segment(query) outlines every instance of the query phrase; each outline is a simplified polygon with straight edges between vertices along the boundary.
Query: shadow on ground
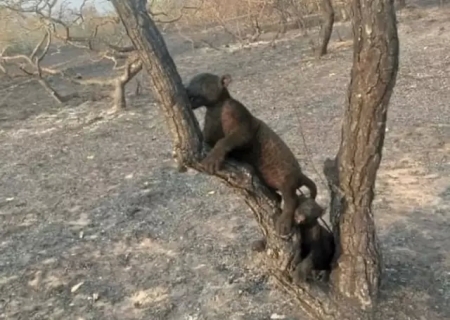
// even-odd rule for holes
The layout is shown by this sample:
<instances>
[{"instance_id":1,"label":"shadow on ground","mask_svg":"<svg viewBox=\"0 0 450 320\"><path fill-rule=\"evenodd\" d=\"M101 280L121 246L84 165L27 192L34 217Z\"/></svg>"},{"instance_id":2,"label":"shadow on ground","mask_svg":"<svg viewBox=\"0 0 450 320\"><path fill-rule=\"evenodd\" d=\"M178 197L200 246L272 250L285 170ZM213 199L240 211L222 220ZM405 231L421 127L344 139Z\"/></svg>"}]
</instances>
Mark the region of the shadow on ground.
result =
<instances>
[{"instance_id":1,"label":"shadow on ground","mask_svg":"<svg viewBox=\"0 0 450 320\"><path fill-rule=\"evenodd\" d=\"M448 249L445 244L449 242L450 236L448 232L450 225L447 214L439 214L439 210L435 208L421 208L405 216L405 220L388 228L387 235L382 236L385 268L385 273L382 294L381 319L450 319L450 294L448 290L450 282L450 261L448 257Z\"/></svg>"}]
</instances>

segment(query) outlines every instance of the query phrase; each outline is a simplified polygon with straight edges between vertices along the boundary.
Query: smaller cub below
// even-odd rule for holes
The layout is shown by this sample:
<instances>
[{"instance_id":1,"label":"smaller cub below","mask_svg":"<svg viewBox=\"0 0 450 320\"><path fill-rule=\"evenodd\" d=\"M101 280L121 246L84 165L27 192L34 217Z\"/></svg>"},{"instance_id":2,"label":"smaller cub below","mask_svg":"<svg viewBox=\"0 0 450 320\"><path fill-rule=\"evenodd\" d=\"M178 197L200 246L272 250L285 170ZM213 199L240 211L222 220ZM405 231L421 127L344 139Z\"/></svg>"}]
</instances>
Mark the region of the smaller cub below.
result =
<instances>
[{"instance_id":1,"label":"smaller cub below","mask_svg":"<svg viewBox=\"0 0 450 320\"><path fill-rule=\"evenodd\" d=\"M324 272L328 276L331 271L332 263L335 251L334 235L317 221L323 214L324 210L316 203L310 199L300 196L299 201L300 205L297 209L295 218L296 220L296 226L300 231L300 236L294 246L301 247L294 259L293 264L295 268L293 275L293 282L303 281L317 273Z\"/></svg>"}]
</instances>

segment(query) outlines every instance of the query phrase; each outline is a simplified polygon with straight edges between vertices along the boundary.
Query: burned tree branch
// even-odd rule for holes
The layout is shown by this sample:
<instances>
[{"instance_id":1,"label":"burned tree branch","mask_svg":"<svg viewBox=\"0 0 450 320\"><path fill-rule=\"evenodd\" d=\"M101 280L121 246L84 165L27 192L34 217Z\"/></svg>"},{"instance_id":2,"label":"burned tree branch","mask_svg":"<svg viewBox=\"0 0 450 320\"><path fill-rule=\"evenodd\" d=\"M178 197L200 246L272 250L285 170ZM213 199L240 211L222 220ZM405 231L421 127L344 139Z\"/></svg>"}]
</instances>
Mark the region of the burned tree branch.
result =
<instances>
[{"instance_id":1,"label":"burned tree branch","mask_svg":"<svg viewBox=\"0 0 450 320\"><path fill-rule=\"evenodd\" d=\"M11 62L16 63L21 71L27 75L36 79L50 96L59 104L63 103L69 100L73 96L62 96L51 86L45 78L44 73L55 74L60 73L60 71L50 68L45 68L41 67L41 62L42 60L48 52L52 39L50 30L46 27L46 32L42 38L37 44L29 56L22 54L14 56L5 56L6 50L5 48L0 55L0 62ZM32 70L33 71L28 71L27 67Z\"/></svg>"}]
</instances>

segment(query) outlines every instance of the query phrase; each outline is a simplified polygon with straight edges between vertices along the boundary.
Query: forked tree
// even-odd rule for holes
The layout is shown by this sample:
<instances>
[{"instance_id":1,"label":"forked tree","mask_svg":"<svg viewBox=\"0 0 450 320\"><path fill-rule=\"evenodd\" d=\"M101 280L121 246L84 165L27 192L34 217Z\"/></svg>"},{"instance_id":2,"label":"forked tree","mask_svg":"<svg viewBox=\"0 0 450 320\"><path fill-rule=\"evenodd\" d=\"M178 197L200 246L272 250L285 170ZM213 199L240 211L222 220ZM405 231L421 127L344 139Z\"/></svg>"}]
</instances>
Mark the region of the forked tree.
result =
<instances>
[{"instance_id":1,"label":"forked tree","mask_svg":"<svg viewBox=\"0 0 450 320\"><path fill-rule=\"evenodd\" d=\"M342 131L342 138L338 154L334 160L329 159L325 162L324 171L328 181L331 197L330 213L337 246L336 263L332 272L330 285L325 288L303 284L293 284L289 277L288 262L296 252L290 239L282 239L275 232L272 216L280 213L279 204L268 190L243 166L228 160L222 170L214 174L223 182L241 194L253 213L267 242L267 249L264 254L266 270L287 293L296 299L303 310L315 319L371 319L376 309L377 298L382 270L381 257L372 212L375 179L382 155L388 104L396 81L399 48L393 0L353 0L354 57ZM146 10L146 0L112 0L133 44L138 51L144 68L148 73L152 91L160 102L161 110L170 129L178 161L184 165L199 171L204 171L199 162L205 155L200 128L192 111L179 75L162 37Z\"/></svg>"}]
</instances>

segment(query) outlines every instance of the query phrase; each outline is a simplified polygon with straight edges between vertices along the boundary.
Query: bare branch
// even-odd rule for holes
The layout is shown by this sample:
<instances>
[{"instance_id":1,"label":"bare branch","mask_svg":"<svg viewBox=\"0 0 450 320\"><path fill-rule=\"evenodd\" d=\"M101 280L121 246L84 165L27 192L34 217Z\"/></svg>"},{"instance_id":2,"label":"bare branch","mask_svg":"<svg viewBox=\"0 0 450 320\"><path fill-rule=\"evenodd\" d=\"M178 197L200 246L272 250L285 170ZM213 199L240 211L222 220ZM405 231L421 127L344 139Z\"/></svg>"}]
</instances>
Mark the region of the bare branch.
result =
<instances>
[{"instance_id":1,"label":"bare branch","mask_svg":"<svg viewBox=\"0 0 450 320\"><path fill-rule=\"evenodd\" d=\"M48 52L51 44L52 42L52 34L51 32L47 27L46 32L47 37L46 38L47 42L38 58L37 58L40 63Z\"/></svg>"},{"instance_id":2,"label":"bare branch","mask_svg":"<svg viewBox=\"0 0 450 320\"><path fill-rule=\"evenodd\" d=\"M73 23L77 23L78 21L85 22L85 21L84 17L82 13L87 3L87 0L83 0L79 8L79 11L70 10L72 15L74 15L76 18L71 22Z\"/></svg>"},{"instance_id":3,"label":"bare branch","mask_svg":"<svg viewBox=\"0 0 450 320\"><path fill-rule=\"evenodd\" d=\"M183 17L184 11L193 10L194 14L203 6L204 0L201 0L200 4L197 6L192 6L184 5L181 9L180 7L180 12L178 16L174 18L167 20L163 20L155 19L155 22L158 23L168 24L173 23L178 21ZM153 5L154 1L151 1L150 5L148 6L149 8L148 13L154 18L158 16L162 16L166 17L170 16L167 13L162 11L158 12L152 12L151 8Z\"/></svg>"},{"instance_id":4,"label":"bare branch","mask_svg":"<svg viewBox=\"0 0 450 320\"><path fill-rule=\"evenodd\" d=\"M37 52L45 41L46 41L49 36L49 34L50 33L46 32L40 42L36 45L34 49L30 55L30 59L33 60L34 60L35 56Z\"/></svg>"},{"instance_id":5,"label":"bare branch","mask_svg":"<svg viewBox=\"0 0 450 320\"><path fill-rule=\"evenodd\" d=\"M88 0L83 1L78 10L69 10L73 17L68 20L64 17L65 2L61 6L59 11L55 10L56 1L52 0L32 1L25 0L21 1L6 1L3 7L28 19L30 14L39 19L37 30L42 29L46 31L34 47L30 55L24 54L6 55L6 47L0 55L0 63L9 63L16 65L23 74L37 80L52 97L56 101L60 103L67 101L66 97L61 97L45 78L49 75L58 75L67 81L81 85L96 85L114 88L112 96L114 101L114 110L124 109L126 105L125 94L125 87L142 68L142 64L134 53L134 47L129 45L125 46L118 44L121 40L116 44L110 42L99 34L103 27L114 26L120 23L119 17L101 18L84 16ZM61 69L54 66L41 67L41 63L51 47L53 38L61 41L65 44L95 53L98 58L92 60L97 63L104 59L108 59L114 62L113 70L118 70L121 74L115 78L100 78L84 79L80 76L70 74ZM73 35L72 26L78 22L89 23L91 30L88 35ZM2 70L6 71L2 64Z\"/></svg>"},{"instance_id":6,"label":"bare branch","mask_svg":"<svg viewBox=\"0 0 450 320\"><path fill-rule=\"evenodd\" d=\"M114 109L117 111L126 108L125 88L126 84L139 73L142 69L142 62L139 60L132 62L127 62L124 73L119 77L115 81L115 89L113 97L114 97Z\"/></svg>"},{"instance_id":7,"label":"bare branch","mask_svg":"<svg viewBox=\"0 0 450 320\"><path fill-rule=\"evenodd\" d=\"M128 59L123 67L123 73L118 77L109 79L99 78L81 79L77 79L73 77L69 77L68 80L74 83L81 85L89 85L110 86L115 88L112 94L113 102L113 111L119 111L126 108L125 88L128 83L142 70L142 63L137 56L135 56Z\"/></svg>"}]
</instances>

